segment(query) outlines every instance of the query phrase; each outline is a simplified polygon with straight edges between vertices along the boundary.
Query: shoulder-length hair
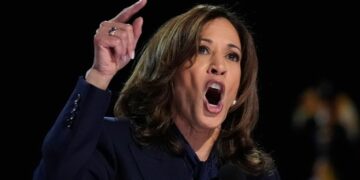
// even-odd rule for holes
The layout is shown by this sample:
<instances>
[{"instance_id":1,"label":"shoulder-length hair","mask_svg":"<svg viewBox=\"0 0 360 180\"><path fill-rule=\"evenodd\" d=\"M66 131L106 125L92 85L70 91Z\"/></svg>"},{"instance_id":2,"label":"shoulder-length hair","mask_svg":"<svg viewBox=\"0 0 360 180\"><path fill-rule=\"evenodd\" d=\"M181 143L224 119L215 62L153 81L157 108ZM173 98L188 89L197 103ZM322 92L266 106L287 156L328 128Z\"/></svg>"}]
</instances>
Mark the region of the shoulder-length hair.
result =
<instances>
[{"instance_id":1,"label":"shoulder-length hair","mask_svg":"<svg viewBox=\"0 0 360 180\"><path fill-rule=\"evenodd\" d=\"M120 96L115 105L114 112L116 116L128 116L133 122L135 129L134 137L140 145L148 145L157 143L164 145L171 152L178 154L181 152L181 146L171 129L173 122L171 118L171 104L173 100L172 87L174 75L181 66L188 60L194 59L193 57L197 55L200 39L200 34L205 24L214 19L222 17L228 19L236 29L240 37L242 50L242 56L241 63L242 73L240 85L237 96L237 102L230 110L225 120L222 125L222 130L216 145L220 160L223 163L231 162L237 164L250 174L260 174L272 168L272 162L270 157L265 153L258 149L251 136L251 133L257 121L258 110L257 79L258 62L254 42L251 34L245 25L236 14L221 6L203 5L198 5L185 13L171 19L162 26L154 35L145 46L133 73L121 91Z\"/></svg>"}]
</instances>

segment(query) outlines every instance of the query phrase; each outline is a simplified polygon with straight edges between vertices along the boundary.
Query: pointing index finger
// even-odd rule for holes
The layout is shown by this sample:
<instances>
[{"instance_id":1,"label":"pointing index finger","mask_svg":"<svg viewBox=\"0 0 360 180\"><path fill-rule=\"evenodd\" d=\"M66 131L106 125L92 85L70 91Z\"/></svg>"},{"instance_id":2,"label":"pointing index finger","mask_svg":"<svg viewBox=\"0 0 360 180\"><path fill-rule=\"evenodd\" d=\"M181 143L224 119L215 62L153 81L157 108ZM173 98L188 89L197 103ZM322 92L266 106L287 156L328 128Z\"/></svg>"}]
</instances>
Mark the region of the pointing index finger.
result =
<instances>
[{"instance_id":1,"label":"pointing index finger","mask_svg":"<svg viewBox=\"0 0 360 180\"><path fill-rule=\"evenodd\" d=\"M115 17L111 20L114 21L124 23L126 22L135 14L145 6L147 2L147 0L139 0L139 1L128 7L123 10Z\"/></svg>"}]
</instances>

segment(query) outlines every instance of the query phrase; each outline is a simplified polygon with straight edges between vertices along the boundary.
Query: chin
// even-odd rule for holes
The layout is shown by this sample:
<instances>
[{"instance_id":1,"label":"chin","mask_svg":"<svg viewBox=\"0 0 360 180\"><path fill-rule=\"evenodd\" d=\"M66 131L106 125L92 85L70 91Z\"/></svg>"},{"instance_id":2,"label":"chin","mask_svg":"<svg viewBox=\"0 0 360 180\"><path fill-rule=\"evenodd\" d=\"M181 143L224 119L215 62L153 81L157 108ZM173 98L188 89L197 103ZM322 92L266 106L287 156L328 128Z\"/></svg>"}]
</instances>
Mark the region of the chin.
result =
<instances>
[{"instance_id":1,"label":"chin","mask_svg":"<svg viewBox=\"0 0 360 180\"><path fill-rule=\"evenodd\" d=\"M215 129L221 126L221 125L224 120L224 118L216 117L204 117L206 118L202 118L202 119L198 124L201 129Z\"/></svg>"}]
</instances>

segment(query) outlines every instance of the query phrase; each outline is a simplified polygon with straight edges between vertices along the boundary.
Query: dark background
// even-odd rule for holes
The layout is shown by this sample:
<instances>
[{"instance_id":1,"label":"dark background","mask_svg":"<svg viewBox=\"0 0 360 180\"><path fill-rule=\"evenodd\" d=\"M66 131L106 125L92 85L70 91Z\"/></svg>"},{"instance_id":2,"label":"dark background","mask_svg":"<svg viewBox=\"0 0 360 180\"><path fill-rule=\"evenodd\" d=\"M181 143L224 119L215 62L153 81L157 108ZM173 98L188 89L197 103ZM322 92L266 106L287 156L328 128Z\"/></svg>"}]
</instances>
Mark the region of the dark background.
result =
<instances>
[{"instance_id":1,"label":"dark background","mask_svg":"<svg viewBox=\"0 0 360 180\"><path fill-rule=\"evenodd\" d=\"M358 63L360 59L358 54L359 44L358 12L355 5L336 1L316 4L312 2L300 1L283 2L239 1L193 1L175 0L163 1L149 0L148 4L139 14L144 17L143 34L137 47L141 47L160 25L170 18L183 12L198 3L229 4L239 11L253 31L258 50L260 67L259 73L260 117L255 136L265 150L272 153L283 179L296 179L297 174L302 172L297 167L296 157L308 155L300 150L293 150L292 145L290 121L300 93L306 88L324 80L332 83L337 90L348 93L358 106L360 102L360 92ZM3 37L13 37L11 43L6 45L11 49L3 53L11 55L8 61L12 64L3 68L7 68L15 74L6 74L4 82L8 90L16 93L15 97L9 104L12 116L9 120L12 124L13 130L5 136L6 140L6 149L15 154L11 156L11 161L8 163L12 177L20 175L19 179L30 179L33 171L40 159L40 150L42 141L71 92L79 76L84 75L87 69L91 66L93 53L92 38L100 22L111 18L134 1L124 0L105 0L79 3L74 1L67 0L61 1L33 2L24 3L15 11L21 18L11 19L7 26L12 33L4 33ZM112 83L110 88L114 91L114 99L123 82L129 75L131 65L118 74Z\"/></svg>"}]
</instances>

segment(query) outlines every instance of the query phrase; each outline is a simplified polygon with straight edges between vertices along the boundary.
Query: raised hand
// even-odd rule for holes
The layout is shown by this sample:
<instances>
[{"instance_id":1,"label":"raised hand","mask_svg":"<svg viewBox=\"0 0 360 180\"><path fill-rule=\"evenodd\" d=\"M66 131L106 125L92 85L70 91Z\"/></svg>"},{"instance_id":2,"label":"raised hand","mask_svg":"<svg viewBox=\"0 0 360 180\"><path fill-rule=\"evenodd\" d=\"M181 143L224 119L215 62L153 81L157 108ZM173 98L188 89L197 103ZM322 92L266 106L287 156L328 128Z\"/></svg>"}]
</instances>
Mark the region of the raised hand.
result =
<instances>
[{"instance_id":1,"label":"raised hand","mask_svg":"<svg viewBox=\"0 0 360 180\"><path fill-rule=\"evenodd\" d=\"M143 21L142 16L137 18L130 24L126 23L130 18L145 6L147 0L140 0L132 5L122 10L117 16L110 20L102 22L100 26L96 32L94 39L94 61L92 67L88 71L86 75L86 80L90 83L102 89L106 89L111 80L116 73L126 65L129 63L130 59L133 59L135 55L135 48L142 31L142 27Z\"/></svg>"}]
</instances>

